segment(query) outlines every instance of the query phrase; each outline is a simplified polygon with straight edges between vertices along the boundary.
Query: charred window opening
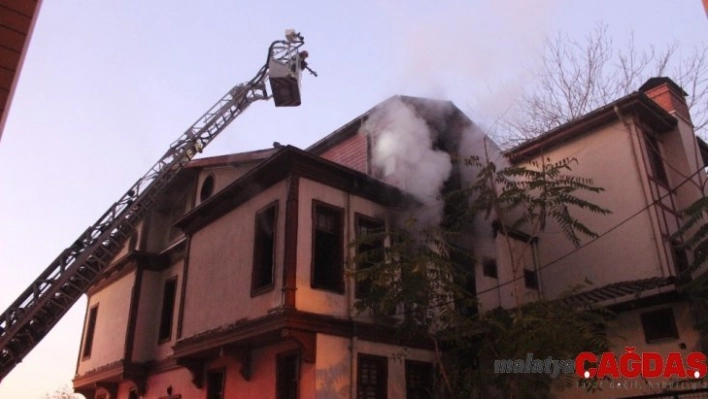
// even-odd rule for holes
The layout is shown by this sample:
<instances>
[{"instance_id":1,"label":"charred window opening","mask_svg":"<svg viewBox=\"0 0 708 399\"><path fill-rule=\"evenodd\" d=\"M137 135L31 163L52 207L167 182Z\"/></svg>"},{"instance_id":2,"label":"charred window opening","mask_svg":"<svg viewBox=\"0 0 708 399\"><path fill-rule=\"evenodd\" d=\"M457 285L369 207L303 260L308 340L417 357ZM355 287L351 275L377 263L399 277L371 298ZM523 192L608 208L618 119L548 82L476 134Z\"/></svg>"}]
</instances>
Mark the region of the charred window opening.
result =
<instances>
[{"instance_id":1,"label":"charred window opening","mask_svg":"<svg viewBox=\"0 0 708 399\"><path fill-rule=\"evenodd\" d=\"M406 395L406 399L431 399L433 390L433 368L431 363L406 360L405 365Z\"/></svg>"},{"instance_id":2,"label":"charred window opening","mask_svg":"<svg viewBox=\"0 0 708 399\"><path fill-rule=\"evenodd\" d=\"M668 178L661 154L658 140L652 133L645 133L644 135L647 153L652 175L656 180L668 186Z\"/></svg>"},{"instance_id":3,"label":"charred window opening","mask_svg":"<svg viewBox=\"0 0 708 399\"><path fill-rule=\"evenodd\" d=\"M460 291L456 296L455 301L455 307L458 313L465 316L473 316L477 314L478 310L476 300L476 281L474 273L472 257L461 248L452 248L450 252L450 260L455 269L454 276L455 283Z\"/></svg>"},{"instance_id":4,"label":"charred window opening","mask_svg":"<svg viewBox=\"0 0 708 399\"><path fill-rule=\"evenodd\" d=\"M366 217L361 215L357 215L357 242L358 240L357 252L359 259L357 266L357 270L364 270L383 262L385 258L384 246L385 238L385 225L382 221ZM357 279L355 293L356 298L362 298L371 291L372 285L370 277L363 280Z\"/></svg>"},{"instance_id":5,"label":"charred window opening","mask_svg":"<svg viewBox=\"0 0 708 399\"><path fill-rule=\"evenodd\" d=\"M90 309L83 349L83 357L88 358L91 356L94 337L95 330L97 319L98 305L96 305Z\"/></svg>"},{"instance_id":6,"label":"charred window opening","mask_svg":"<svg viewBox=\"0 0 708 399\"><path fill-rule=\"evenodd\" d=\"M225 375L225 371L222 369L218 370L213 370L208 372L207 377L207 399L224 399L225 397L224 391Z\"/></svg>"},{"instance_id":7,"label":"charred window opening","mask_svg":"<svg viewBox=\"0 0 708 399\"><path fill-rule=\"evenodd\" d=\"M276 373L276 399L297 399L299 395L300 361L300 357L298 353L291 353L289 354L282 354L277 356Z\"/></svg>"},{"instance_id":8,"label":"charred window opening","mask_svg":"<svg viewBox=\"0 0 708 399\"><path fill-rule=\"evenodd\" d=\"M275 248L276 232L277 202L266 209L257 213L256 219L252 279L252 292L273 286L274 281Z\"/></svg>"},{"instance_id":9,"label":"charred window opening","mask_svg":"<svg viewBox=\"0 0 708 399\"><path fill-rule=\"evenodd\" d=\"M312 270L312 287L319 288L343 293L343 213L341 209L315 202L313 214L313 246L312 257L313 261Z\"/></svg>"},{"instance_id":10,"label":"charred window opening","mask_svg":"<svg viewBox=\"0 0 708 399\"><path fill-rule=\"evenodd\" d=\"M214 179L212 175L208 175L204 180L200 191L200 201L202 202L209 198L213 193L215 184L214 183Z\"/></svg>"},{"instance_id":11,"label":"charred window opening","mask_svg":"<svg viewBox=\"0 0 708 399\"><path fill-rule=\"evenodd\" d=\"M482 263L483 271L483 275L488 277L497 278L498 278L498 268L497 264L496 259L490 258L484 258Z\"/></svg>"},{"instance_id":12,"label":"charred window opening","mask_svg":"<svg viewBox=\"0 0 708 399\"><path fill-rule=\"evenodd\" d=\"M524 277L525 287L531 289L536 289L536 291L539 287L538 281L538 277L536 272L532 270L524 269Z\"/></svg>"},{"instance_id":13,"label":"charred window opening","mask_svg":"<svg viewBox=\"0 0 708 399\"><path fill-rule=\"evenodd\" d=\"M679 338L674 315L672 308L666 308L641 314L641 320L644 331L645 338L647 343L657 342Z\"/></svg>"},{"instance_id":14,"label":"charred window opening","mask_svg":"<svg viewBox=\"0 0 708 399\"><path fill-rule=\"evenodd\" d=\"M358 365L357 370L357 399L383 399L387 398L387 377L388 361L387 357L359 354L357 361Z\"/></svg>"},{"instance_id":15,"label":"charred window opening","mask_svg":"<svg viewBox=\"0 0 708 399\"><path fill-rule=\"evenodd\" d=\"M171 337L173 323L175 302L177 289L177 277L175 276L165 282L163 292L161 315L158 341L163 342L169 340Z\"/></svg>"}]
</instances>

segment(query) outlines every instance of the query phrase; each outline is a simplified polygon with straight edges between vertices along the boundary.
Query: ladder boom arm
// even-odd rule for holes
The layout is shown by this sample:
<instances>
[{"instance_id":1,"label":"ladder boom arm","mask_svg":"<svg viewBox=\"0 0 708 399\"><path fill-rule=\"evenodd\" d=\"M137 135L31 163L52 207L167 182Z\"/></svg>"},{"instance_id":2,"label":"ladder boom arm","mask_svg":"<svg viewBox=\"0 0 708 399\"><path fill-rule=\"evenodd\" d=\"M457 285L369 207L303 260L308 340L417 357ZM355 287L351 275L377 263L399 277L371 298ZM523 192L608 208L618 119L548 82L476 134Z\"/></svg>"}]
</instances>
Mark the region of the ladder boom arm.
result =
<instances>
[{"instance_id":1,"label":"ladder boom arm","mask_svg":"<svg viewBox=\"0 0 708 399\"><path fill-rule=\"evenodd\" d=\"M174 142L160 159L117 201L69 247L64 250L0 316L0 382L51 329L80 297L97 281L127 240L134 232L139 222L148 214L160 194L186 164L210 143L253 102L270 99L265 83L269 76L269 69L267 61L253 79L232 88ZM268 61L275 59L285 63L297 59L298 49L305 43L301 35L290 32L287 41L274 41L268 52Z\"/></svg>"}]
</instances>

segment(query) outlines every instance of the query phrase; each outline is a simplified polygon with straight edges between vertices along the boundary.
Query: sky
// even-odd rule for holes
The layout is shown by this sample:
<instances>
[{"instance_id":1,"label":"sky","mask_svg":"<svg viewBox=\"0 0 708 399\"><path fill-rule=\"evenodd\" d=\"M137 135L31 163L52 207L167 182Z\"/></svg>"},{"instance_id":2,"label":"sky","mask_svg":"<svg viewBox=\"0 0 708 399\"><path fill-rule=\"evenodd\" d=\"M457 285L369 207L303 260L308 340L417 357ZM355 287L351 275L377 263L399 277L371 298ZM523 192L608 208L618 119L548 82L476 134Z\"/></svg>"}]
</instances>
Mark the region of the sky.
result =
<instances>
[{"instance_id":1,"label":"sky","mask_svg":"<svg viewBox=\"0 0 708 399\"><path fill-rule=\"evenodd\" d=\"M608 24L611 37L621 44L633 31L638 47L678 42L680 54L708 39L708 21L701 0L538 0L479 0L453 1L393 0L256 2L236 0L181 2L163 0L139 1L44 0L0 142L0 308L4 310L64 248L71 243L152 166L172 142L234 85L251 79L265 62L268 44L283 37L284 29L295 28L305 36L310 65L320 77L305 75L302 84L302 107L276 109L271 102L256 102L204 151L204 157L271 147L274 141L304 148L393 95L400 94L450 100L476 121L492 120L511 105L528 85L530 71L537 65L545 40L561 31L576 39L585 36L600 20ZM39 398L70 382L75 371L86 303L84 296L39 345L0 383L0 398Z\"/></svg>"}]
</instances>

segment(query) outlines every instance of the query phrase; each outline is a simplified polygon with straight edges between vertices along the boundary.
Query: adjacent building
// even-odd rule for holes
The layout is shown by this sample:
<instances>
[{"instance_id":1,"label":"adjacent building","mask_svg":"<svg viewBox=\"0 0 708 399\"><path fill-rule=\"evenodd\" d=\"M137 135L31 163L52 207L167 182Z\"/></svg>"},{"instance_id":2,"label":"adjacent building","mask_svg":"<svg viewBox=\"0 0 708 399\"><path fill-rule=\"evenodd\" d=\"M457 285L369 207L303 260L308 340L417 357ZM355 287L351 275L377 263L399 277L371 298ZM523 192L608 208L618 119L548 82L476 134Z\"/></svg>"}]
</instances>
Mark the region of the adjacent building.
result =
<instances>
[{"instance_id":1,"label":"adjacent building","mask_svg":"<svg viewBox=\"0 0 708 399\"><path fill-rule=\"evenodd\" d=\"M618 347L635 346L637 351L688 352L702 349L700 336L694 329L690 303L676 291L677 277L691 259L672 236L681 221L679 211L702 195L704 145L696 140L681 88L667 78L650 79L640 90L503 154L462 112L449 102L403 97L390 98L305 150L277 144L272 149L194 160L176 178L102 279L90 290L74 388L89 398L404 398L424 398L431 384L436 353L429 341L399 337L394 328L352 308L364 287L344 272L357 249L348 244L368 230L392 228L402 214L419 208L421 216L435 220L445 210L428 202L434 194L459 187L475 175L450 160L469 155L484 156L498 162L523 165L540 158L578 158L574 172L591 178L607 191L592 200L612 210L612 216L589 219L589 225L602 236L574 249L554 227L532 238L520 231L512 237L524 251L523 274L516 289L506 282L514 278L492 220L474 222L458 245L475 255L473 287L478 294L481 310L516 306L515 292L531 298L555 298L569 286L589 279L594 284L577 298L612 307L621 314L611 332ZM576 398L582 391L560 392Z\"/></svg>"}]
</instances>

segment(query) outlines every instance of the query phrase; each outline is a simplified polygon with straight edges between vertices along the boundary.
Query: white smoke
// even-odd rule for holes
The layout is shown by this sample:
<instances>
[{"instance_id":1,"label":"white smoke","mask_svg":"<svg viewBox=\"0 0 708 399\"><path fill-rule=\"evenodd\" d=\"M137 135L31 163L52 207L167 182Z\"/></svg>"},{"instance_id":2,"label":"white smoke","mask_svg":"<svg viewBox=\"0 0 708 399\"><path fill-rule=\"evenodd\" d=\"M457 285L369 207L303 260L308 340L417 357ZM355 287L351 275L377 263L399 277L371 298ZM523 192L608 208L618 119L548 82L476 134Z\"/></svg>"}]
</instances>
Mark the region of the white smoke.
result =
<instances>
[{"instance_id":1,"label":"white smoke","mask_svg":"<svg viewBox=\"0 0 708 399\"><path fill-rule=\"evenodd\" d=\"M434 136L424 119L417 115L414 109L396 96L372 113L366 124L365 129L372 137L373 146L372 157L372 165L379 170L383 180L411 194L423 204L422 211L415 216L419 223L431 224L439 224L442 218L443 203L439 198L440 192L452 169L450 154L433 148Z\"/></svg>"}]
</instances>

